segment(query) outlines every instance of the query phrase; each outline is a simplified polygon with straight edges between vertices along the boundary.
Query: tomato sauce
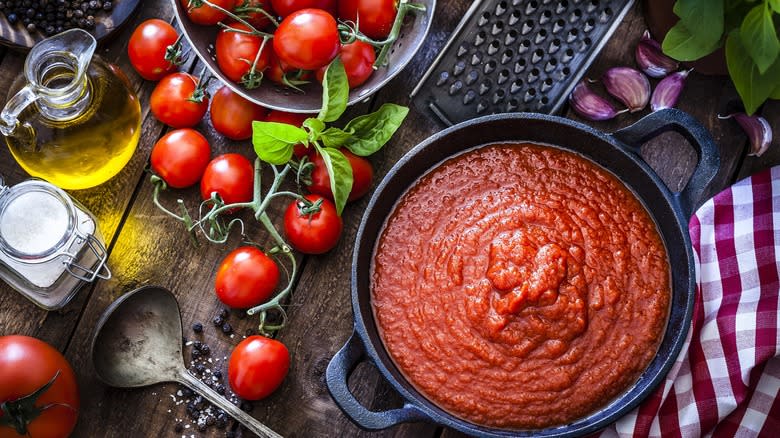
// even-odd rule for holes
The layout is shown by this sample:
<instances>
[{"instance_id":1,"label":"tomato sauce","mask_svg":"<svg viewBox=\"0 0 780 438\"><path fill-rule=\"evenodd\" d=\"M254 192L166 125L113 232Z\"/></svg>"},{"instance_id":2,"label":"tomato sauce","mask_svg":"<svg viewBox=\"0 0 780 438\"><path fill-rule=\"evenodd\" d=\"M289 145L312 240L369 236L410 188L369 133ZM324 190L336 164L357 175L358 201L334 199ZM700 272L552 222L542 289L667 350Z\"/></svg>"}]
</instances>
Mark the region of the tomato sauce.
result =
<instances>
[{"instance_id":1,"label":"tomato sauce","mask_svg":"<svg viewBox=\"0 0 780 438\"><path fill-rule=\"evenodd\" d=\"M452 414L474 423L497 428L533 429L565 424L596 411L633 384L655 355L665 327L671 293L668 257L654 222L638 199L611 173L575 154L544 145L488 145L452 158L422 177L402 198L387 221L375 249L371 277L372 305L384 345L403 374L424 396Z\"/></svg>"}]
</instances>

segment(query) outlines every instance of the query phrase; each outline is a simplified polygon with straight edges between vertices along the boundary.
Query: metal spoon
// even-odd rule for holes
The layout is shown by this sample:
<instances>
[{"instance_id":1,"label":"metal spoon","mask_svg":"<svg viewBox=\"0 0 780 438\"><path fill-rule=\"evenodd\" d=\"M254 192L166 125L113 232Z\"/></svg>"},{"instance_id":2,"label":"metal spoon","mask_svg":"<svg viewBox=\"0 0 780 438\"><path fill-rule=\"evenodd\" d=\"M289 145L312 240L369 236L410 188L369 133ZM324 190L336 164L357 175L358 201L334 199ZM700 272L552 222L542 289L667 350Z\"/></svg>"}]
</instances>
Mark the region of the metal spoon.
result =
<instances>
[{"instance_id":1,"label":"metal spoon","mask_svg":"<svg viewBox=\"0 0 780 438\"><path fill-rule=\"evenodd\" d=\"M116 387L139 387L173 381L185 385L235 418L251 431L259 436L276 438L281 436L231 403L186 370L182 353L182 326L179 306L173 294L164 288L149 285L125 294L109 306L98 322L92 344L92 360L98 377L107 384Z\"/></svg>"}]
</instances>

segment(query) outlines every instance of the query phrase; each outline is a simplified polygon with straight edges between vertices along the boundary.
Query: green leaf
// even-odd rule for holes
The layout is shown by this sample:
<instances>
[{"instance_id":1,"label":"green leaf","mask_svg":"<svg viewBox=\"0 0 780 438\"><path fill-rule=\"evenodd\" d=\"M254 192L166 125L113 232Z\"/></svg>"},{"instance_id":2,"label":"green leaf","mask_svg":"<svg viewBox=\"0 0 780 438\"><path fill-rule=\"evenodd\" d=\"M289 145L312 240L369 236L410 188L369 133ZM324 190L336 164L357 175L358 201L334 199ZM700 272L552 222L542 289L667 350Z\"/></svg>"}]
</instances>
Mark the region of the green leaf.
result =
<instances>
[{"instance_id":1,"label":"green leaf","mask_svg":"<svg viewBox=\"0 0 780 438\"><path fill-rule=\"evenodd\" d=\"M778 85L774 90L770 96L770 99L779 100L780 100L780 85Z\"/></svg>"},{"instance_id":2,"label":"green leaf","mask_svg":"<svg viewBox=\"0 0 780 438\"><path fill-rule=\"evenodd\" d=\"M724 30L724 0L677 0L673 8L673 12L679 17L684 26L696 40L698 45L705 47L717 47L721 40Z\"/></svg>"},{"instance_id":3,"label":"green leaf","mask_svg":"<svg viewBox=\"0 0 780 438\"><path fill-rule=\"evenodd\" d=\"M261 122L255 121L253 124L253 143L255 151L260 159L270 164L279 165L287 163L292 156L294 145L301 143L307 144L308 133L303 129L289 124L273 122Z\"/></svg>"},{"instance_id":4,"label":"green leaf","mask_svg":"<svg viewBox=\"0 0 780 438\"><path fill-rule=\"evenodd\" d=\"M352 134L344 131L338 128L332 127L326 130L321 134L320 139L325 146L328 147L338 148L347 142L351 138Z\"/></svg>"},{"instance_id":5,"label":"green leaf","mask_svg":"<svg viewBox=\"0 0 780 438\"><path fill-rule=\"evenodd\" d=\"M780 13L780 0L769 0L769 3L771 7L775 12Z\"/></svg>"},{"instance_id":6,"label":"green leaf","mask_svg":"<svg viewBox=\"0 0 780 438\"><path fill-rule=\"evenodd\" d=\"M373 113L357 117L348 123L345 130L353 134L343 145L354 154L360 156L367 156L372 154L385 145L400 126L408 113L409 109L405 107L393 104L384 104L380 109Z\"/></svg>"},{"instance_id":7,"label":"green leaf","mask_svg":"<svg viewBox=\"0 0 780 438\"><path fill-rule=\"evenodd\" d=\"M334 202L339 216L341 215L345 206L353 184L352 168L347 158L337 149L328 147L326 148L315 146L322 157L329 175L331 184L331 188L334 198Z\"/></svg>"},{"instance_id":8,"label":"green leaf","mask_svg":"<svg viewBox=\"0 0 780 438\"><path fill-rule=\"evenodd\" d=\"M673 58L680 61L694 61L713 52L719 45L719 40L714 42L706 41L701 40L688 29L682 21L673 26L665 37L662 44L662 49L664 53Z\"/></svg>"},{"instance_id":9,"label":"green leaf","mask_svg":"<svg viewBox=\"0 0 780 438\"><path fill-rule=\"evenodd\" d=\"M349 87L346 73L343 64L337 56L329 65L324 75L323 82L322 108L317 118L325 122L332 122L337 120L343 113L346 109L348 101Z\"/></svg>"},{"instance_id":10,"label":"green leaf","mask_svg":"<svg viewBox=\"0 0 780 438\"><path fill-rule=\"evenodd\" d=\"M780 59L776 60L774 64L769 67L765 73L761 74L757 66L744 47L739 31L735 30L728 36L726 44L726 58L730 76L744 104L748 114L753 114L768 97L773 94L780 84Z\"/></svg>"},{"instance_id":11,"label":"green leaf","mask_svg":"<svg viewBox=\"0 0 780 438\"><path fill-rule=\"evenodd\" d=\"M780 42L778 39L772 18L772 14L765 4L761 4L751 9L745 18L740 29L740 33L743 45L746 49L762 74L774 63L780 52Z\"/></svg>"},{"instance_id":12,"label":"green leaf","mask_svg":"<svg viewBox=\"0 0 780 438\"><path fill-rule=\"evenodd\" d=\"M325 130L325 123L319 119L313 118L308 118L303 122L302 127L307 129L309 133L308 138L309 142L313 142L320 138L321 133Z\"/></svg>"}]
</instances>

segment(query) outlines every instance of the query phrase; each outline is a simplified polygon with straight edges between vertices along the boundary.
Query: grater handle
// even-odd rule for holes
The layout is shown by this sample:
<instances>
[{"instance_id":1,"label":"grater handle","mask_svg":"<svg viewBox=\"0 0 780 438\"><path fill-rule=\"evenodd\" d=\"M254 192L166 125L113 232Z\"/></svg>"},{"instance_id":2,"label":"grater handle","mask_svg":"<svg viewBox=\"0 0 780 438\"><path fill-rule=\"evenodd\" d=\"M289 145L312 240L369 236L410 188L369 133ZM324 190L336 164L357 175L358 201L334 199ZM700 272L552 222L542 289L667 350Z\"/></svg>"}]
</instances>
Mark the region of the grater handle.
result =
<instances>
[{"instance_id":1,"label":"grater handle","mask_svg":"<svg viewBox=\"0 0 780 438\"><path fill-rule=\"evenodd\" d=\"M643 144L663 133L673 131L683 136L693 147L697 154L698 163L691 177L685 187L678 193L673 194L676 206L686 220L692 216L695 211L706 199L716 182L715 178L721 169L720 153L718 148L707 129L692 116L682 111L675 109L665 109L647 115L635 123L612 134L621 146L640 157L640 149Z\"/></svg>"},{"instance_id":2,"label":"grater handle","mask_svg":"<svg viewBox=\"0 0 780 438\"><path fill-rule=\"evenodd\" d=\"M355 331L342 349L338 351L329 364L326 371L326 384L331 395L343 412L362 428L368 430L379 430L388 428L401 423L415 421L426 421L431 419L415 405L406 402L401 408L381 412L371 411L361 404L350 391L347 383L349 376L360 362L366 358L365 349L362 342Z\"/></svg>"}]
</instances>

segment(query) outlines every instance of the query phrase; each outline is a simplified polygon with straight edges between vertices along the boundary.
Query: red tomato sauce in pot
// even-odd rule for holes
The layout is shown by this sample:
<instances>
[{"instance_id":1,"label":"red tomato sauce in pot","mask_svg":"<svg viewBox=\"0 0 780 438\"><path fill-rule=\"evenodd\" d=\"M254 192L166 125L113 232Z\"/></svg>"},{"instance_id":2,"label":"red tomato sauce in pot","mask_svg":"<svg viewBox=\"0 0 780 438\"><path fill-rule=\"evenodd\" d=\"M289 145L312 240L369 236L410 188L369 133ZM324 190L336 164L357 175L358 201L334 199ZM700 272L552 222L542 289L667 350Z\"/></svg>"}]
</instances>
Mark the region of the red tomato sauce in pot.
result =
<instances>
[{"instance_id":1,"label":"red tomato sauce in pot","mask_svg":"<svg viewBox=\"0 0 780 438\"><path fill-rule=\"evenodd\" d=\"M384 345L403 374L424 396L454 415L477 424L498 428L533 429L565 424L594 412L633 384L655 355L666 323L671 292L668 256L655 224L639 200L612 174L581 156L547 146L516 144L484 146L450 159L426 174L403 196L388 219L376 246L371 275L372 304Z\"/></svg>"}]
</instances>

